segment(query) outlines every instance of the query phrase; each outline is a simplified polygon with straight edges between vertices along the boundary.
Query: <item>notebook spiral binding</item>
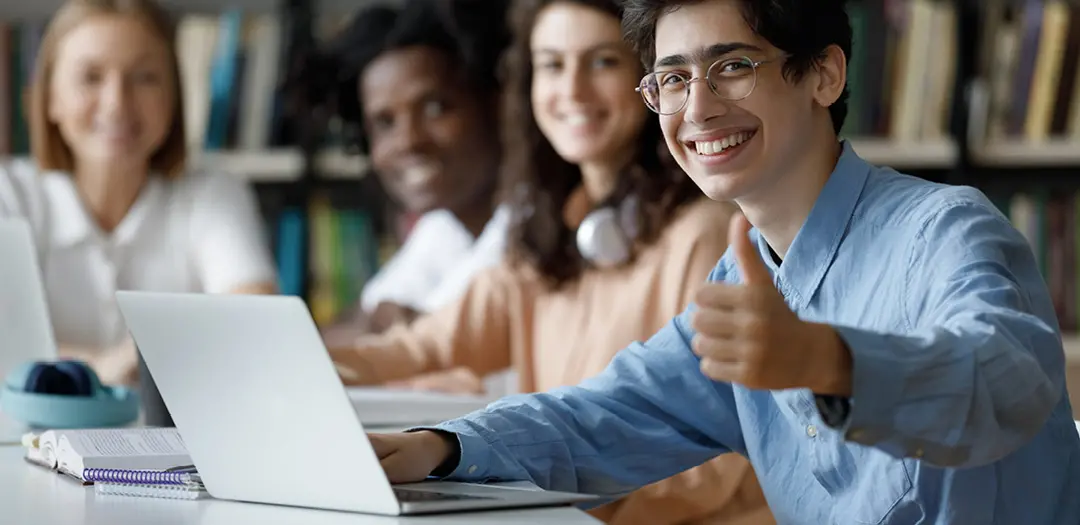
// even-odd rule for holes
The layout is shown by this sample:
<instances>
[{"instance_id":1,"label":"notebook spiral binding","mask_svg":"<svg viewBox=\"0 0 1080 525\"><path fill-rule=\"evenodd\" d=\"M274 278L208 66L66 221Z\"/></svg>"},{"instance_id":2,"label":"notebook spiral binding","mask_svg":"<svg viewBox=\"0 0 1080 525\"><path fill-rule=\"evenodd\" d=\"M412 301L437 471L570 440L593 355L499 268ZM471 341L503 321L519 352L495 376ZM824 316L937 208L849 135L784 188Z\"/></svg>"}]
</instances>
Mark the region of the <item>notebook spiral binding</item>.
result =
<instances>
[{"instance_id":1,"label":"notebook spiral binding","mask_svg":"<svg viewBox=\"0 0 1080 525\"><path fill-rule=\"evenodd\" d=\"M84 470L83 476L86 481L97 483L138 484L169 485L189 485L201 480L196 474L185 472L130 470L108 469L99 469L92 468Z\"/></svg>"}]
</instances>

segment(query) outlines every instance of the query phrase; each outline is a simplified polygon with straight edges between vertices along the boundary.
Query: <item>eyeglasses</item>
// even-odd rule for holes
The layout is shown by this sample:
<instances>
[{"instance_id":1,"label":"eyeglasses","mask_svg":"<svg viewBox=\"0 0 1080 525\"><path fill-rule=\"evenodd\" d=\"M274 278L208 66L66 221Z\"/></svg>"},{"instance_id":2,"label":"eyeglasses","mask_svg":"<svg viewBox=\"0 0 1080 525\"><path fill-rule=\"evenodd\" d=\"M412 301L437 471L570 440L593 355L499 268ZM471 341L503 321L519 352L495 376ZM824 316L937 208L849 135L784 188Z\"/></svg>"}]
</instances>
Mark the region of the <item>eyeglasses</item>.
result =
<instances>
[{"instance_id":1,"label":"eyeglasses","mask_svg":"<svg viewBox=\"0 0 1080 525\"><path fill-rule=\"evenodd\" d=\"M655 72L645 75L636 89L641 95L648 108L661 115L670 115L683 111L689 99L691 83L706 80L712 92L719 97L731 101L743 100L750 95L756 86L757 68L761 65L783 57L754 61L746 57L719 59L708 68L705 78L693 78L678 72Z\"/></svg>"}]
</instances>

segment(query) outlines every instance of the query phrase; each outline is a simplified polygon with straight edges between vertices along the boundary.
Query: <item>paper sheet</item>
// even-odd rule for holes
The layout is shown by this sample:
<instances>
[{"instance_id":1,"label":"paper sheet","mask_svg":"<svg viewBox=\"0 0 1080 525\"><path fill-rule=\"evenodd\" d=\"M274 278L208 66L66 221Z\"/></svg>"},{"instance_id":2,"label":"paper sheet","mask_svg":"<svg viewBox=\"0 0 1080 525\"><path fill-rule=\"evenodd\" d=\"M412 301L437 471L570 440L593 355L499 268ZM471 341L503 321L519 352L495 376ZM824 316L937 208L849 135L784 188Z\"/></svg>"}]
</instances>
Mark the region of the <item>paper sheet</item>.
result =
<instances>
[{"instance_id":1,"label":"paper sheet","mask_svg":"<svg viewBox=\"0 0 1080 525\"><path fill-rule=\"evenodd\" d=\"M186 448L177 430L173 428L147 428L143 429L118 429L84 430L64 433L74 450L84 457L100 456L105 457L138 456L160 456L187 455Z\"/></svg>"}]
</instances>

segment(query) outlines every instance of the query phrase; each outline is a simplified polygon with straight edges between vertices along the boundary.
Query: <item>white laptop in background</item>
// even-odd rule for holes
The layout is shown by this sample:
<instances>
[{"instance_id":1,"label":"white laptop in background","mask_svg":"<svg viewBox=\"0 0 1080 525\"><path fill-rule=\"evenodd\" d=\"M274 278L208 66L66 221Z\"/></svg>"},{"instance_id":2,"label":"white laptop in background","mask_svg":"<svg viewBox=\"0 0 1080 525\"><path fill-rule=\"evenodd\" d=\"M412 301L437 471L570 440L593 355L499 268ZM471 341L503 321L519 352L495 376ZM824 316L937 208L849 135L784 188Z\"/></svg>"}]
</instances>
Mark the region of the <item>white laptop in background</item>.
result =
<instances>
[{"instance_id":1,"label":"white laptop in background","mask_svg":"<svg viewBox=\"0 0 1080 525\"><path fill-rule=\"evenodd\" d=\"M54 360L58 356L44 291L44 287L38 262L37 252L28 223L19 218L0 218L0 384L13 369L27 361Z\"/></svg>"},{"instance_id":2,"label":"white laptop in background","mask_svg":"<svg viewBox=\"0 0 1080 525\"><path fill-rule=\"evenodd\" d=\"M434 481L392 486L386 477L305 304L299 298L282 296L205 295L121 291L116 294L122 314L209 493L215 498L388 515L406 515L468 510L564 505L596 499L590 496L472 484Z\"/></svg>"}]
</instances>

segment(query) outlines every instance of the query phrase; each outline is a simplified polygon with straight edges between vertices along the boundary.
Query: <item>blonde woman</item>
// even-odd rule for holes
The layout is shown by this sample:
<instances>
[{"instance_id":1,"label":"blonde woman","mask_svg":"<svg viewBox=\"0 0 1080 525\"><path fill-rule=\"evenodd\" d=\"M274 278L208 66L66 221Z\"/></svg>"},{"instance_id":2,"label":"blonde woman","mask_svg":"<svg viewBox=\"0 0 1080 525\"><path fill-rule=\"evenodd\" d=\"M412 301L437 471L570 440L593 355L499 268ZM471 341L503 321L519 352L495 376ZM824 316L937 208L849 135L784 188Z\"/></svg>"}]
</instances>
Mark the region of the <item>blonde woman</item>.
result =
<instances>
[{"instance_id":1,"label":"blonde woman","mask_svg":"<svg viewBox=\"0 0 1080 525\"><path fill-rule=\"evenodd\" d=\"M187 171L180 88L173 25L162 9L148 0L70 0L57 11L43 38L30 91L29 120L33 161L8 161L0 164L0 216L26 218L34 234L52 321L62 356L86 360L106 383L130 382L137 367L137 356L114 300L115 291L125 289L183 292L236 293L273 293L275 274L253 193L240 181L223 174Z\"/></svg>"}]
</instances>

